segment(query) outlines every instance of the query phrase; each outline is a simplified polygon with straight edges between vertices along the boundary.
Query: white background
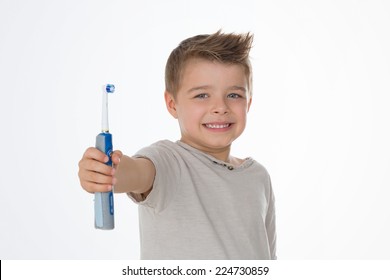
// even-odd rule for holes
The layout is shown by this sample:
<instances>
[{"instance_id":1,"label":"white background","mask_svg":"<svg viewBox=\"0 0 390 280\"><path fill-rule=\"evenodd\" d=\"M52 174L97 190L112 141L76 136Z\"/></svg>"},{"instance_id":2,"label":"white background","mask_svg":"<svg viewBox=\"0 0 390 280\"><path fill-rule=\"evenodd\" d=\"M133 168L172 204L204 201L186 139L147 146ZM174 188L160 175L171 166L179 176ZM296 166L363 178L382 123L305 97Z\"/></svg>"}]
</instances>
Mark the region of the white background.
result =
<instances>
[{"instance_id":1,"label":"white background","mask_svg":"<svg viewBox=\"0 0 390 280\"><path fill-rule=\"evenodd\" d=\"M252 32L256 37L251 55L254 73L254 97L246 132L234 145L233 154L240 157L252 156L265 166L271 175L277 201L278 259L390 259L390 181L389 177L390 163L389 103L390 85L390 5L388 1L230 1L226 0L166 1L42 1L0 0L0 68L1 100L0 104L2 161L0 172L0 259L139 259L138 208L124 195L115 195L116 229L112 231L95 230L93 224L93 196L83 191L78 182L78 163L86 147L94 145L95 137L100 131L101 96L100 85L109 82L117 86L115 95L110 96L110 129L114 138L114 147L130 155L142 147L161 139L177 140L179 136L178 124L166 111L163 99L165 62L170 52L181 40L197 34L212 33L221 28L226 32Z\"/></svg>"}]
</instances>

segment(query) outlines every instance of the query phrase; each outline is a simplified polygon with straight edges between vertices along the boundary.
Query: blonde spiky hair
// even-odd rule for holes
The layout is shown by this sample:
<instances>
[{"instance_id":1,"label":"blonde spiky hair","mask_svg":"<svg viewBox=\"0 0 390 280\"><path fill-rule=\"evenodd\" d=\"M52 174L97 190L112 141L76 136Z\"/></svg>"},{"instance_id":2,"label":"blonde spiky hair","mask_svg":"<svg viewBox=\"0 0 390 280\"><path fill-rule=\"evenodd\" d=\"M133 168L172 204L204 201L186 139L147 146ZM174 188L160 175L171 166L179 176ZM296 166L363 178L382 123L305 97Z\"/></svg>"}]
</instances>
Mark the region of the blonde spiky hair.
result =
<instances>
[{"instance_id":1,"label":"blonde spiky hair","mask_svg":"<svg viewBox=\"0 0 390 280\"><path fill-rule=\"evenodd\" d=\"M187 61L192 58L199 58L230 64L238 64L243 66L247 77L250 96L252 96L252 69L249 57L249 53L252 46L253 37L250 33L240 34L228 33L230 34L224 34L220 30L215 33L208 35L198 35L187 39L181 42L171 53L167 61L165 71L165 81L166 91L170 93L175 97L180 85L182 73Z\"/></svg>"}]
</instances>

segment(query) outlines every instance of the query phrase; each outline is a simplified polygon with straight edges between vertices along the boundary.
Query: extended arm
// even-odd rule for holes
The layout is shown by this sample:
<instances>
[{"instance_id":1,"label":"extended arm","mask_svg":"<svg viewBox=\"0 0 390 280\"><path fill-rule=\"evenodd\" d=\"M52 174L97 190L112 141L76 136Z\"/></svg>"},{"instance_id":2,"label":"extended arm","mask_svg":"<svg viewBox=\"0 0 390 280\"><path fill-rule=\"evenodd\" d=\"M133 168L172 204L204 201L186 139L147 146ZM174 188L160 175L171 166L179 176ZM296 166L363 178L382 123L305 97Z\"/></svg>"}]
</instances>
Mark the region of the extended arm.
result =
<instances>
[{"instance_id":1,"label":"extended arm","mask_svg":"<svg viewBox=\"0 0 390 280\"><path fill-rule=\"evenodd\" d=\"M105 192L111 190L113 185L115 185L114 192L121 193L129 192L143 194L148 194L152 188L155 175L155 168L153 164L150 160L142 158L132 158L124 155L119 151L115 151L112 155L112 160L114 167L108 166L104 163L108 161L108 157L102 152L95 148L92 147L87 149L79 163L79 177L81 186L87 191L91 193L98 192Z\"/></svg>"}]
</instances>

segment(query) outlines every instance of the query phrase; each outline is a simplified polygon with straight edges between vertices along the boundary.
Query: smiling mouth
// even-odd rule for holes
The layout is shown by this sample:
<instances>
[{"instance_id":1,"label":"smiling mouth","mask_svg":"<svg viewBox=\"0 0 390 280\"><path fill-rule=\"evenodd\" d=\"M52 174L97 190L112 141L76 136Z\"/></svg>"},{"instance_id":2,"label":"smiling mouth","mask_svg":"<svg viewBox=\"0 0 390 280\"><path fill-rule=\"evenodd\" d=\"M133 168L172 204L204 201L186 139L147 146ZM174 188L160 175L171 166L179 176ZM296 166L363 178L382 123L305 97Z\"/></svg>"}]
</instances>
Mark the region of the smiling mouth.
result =
<instances>
[{"instance_id":1,"label":"smiling mouth","mask_svg":"<svg viewBox=\"0 0 390 280\"><path fill-rule=\"evenodd\" d=\"M212 123L208 123L203 125L206 127L212 129L222 129L230 127L232 125L231 123L217 124Z\"/></svg>"}]
</instances>

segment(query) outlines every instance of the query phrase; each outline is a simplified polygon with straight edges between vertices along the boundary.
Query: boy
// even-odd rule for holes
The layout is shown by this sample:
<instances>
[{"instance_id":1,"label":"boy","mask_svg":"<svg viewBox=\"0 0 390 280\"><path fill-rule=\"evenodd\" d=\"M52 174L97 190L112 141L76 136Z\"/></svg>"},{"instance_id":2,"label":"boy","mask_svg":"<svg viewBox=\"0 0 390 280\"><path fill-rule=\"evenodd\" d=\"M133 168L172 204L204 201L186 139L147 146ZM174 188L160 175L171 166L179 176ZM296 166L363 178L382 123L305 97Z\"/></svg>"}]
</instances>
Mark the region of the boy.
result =
<instances>
[{"instance_id":1,"label":"boy","mask_svg":"<svg viewBox=\"0 0 390 280\"><path fill-rule=\"evenodd\" d=\"M158 142L141 150L132 157L125 156L119 151L115 151L112 156L114 169L104 164L108 160L107 156L94 148L88 148L79 163L79 176L82 187L90 193L109 191L115 184L115 192L128 194L133 201L139 204L141 255L141 259L276 259L276 243L274 198L269 176L266 170L252 158L240 159L230 155L231 144L244 131L247 116L252 100L252 77L249 53L253 39L251 34L224 34L219 31L211 35L200 35L186 39L171 53L166 66L165 80L166 84L165 97L166 106L170 114L178 120L181 132L181 141L173 142L167 140Z\"/></svg>"}]
</instances>

